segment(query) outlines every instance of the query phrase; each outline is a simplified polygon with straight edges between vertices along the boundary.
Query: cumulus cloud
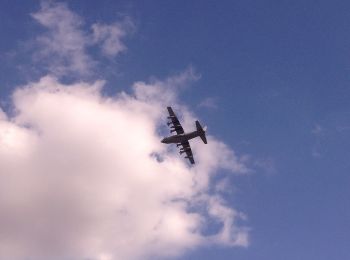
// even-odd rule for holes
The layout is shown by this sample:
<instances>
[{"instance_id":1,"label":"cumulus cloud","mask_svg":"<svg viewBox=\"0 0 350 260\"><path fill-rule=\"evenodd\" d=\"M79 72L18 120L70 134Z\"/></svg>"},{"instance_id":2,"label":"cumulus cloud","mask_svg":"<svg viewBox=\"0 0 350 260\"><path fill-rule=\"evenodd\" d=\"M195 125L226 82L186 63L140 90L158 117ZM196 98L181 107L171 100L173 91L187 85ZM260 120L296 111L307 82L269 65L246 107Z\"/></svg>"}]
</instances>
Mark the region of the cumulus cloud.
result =
<instances>
[{"instance_id":1,"label":"cumulus cloud","mask_svg":"<svg viewBox=\"0 0 350 260\"><path fill-rule=\"evenodd\" d=\"M1 108L0 109L0 120L3 120L7 118L6 114L5 114Z\"/></svg>"},{"instance_id":2,"label":"cumulus cloud","mask_svg":"<svg viewBox=\"0 0 350 260\"><path fill-rule=\"evenodd\" d=\"M47 30L36 38L36 42L34 58L36 62L47 67L47 71L57 76L63 76L70 73L74 73L80 76L85 76L90 74L98 62L91 56L87 50L95 45L101 48L103 54L112 57L127 49L122 42L122 38L126 36L128 32L132 30L133 25L129 18L121 22L110 25L97 23L92 26L92 33L84 29L84 20L78 15L68 8L65 3L58 3L42 1L40 10L32 14L33 18Z\"/></svg>"},{"instance_id":3,"label":"cumulus cloud","mask_svg":"<svg viewBox=\"0 0 350 260\"><path fill-rule=\"evenodd\" d=\"M192 143L197 165L191 168L185 159L181 158L176 150L160 142L166 116L165 106L172 103L188 130L194 127L195 116L184 106L177 102L176 92L173 84L191 79L191 73L186 72L167 80L148 83L142 82L135 83L131 93L120 92L113 97L101 96L102 81L64 85L51 75L16 90L13 95L13 106L16 114L9 119L0 111L0 227L0 259L26 258L49 259L148 259L176 257L190 249L209 244L216 244L232 246L248 246L248 229L237 224L237 220L246 218L243 214L226 204L223 198L213 190L213 177L222 167L234 173L245 173L248 167L230 148L212 136L208 136L208 145L199 144L198 139ZM216 223L220 228L208 234L211 223ZM158 91L161 85L164 91Z\"/></svg>"},{"instance_id":4,"label":"cumulus cloud","mask_svg":"<svg viewBox=\"0 0 350 260\"><path fill-rule=\"evenodd\" d=\"M0 259L160 259L177 257L190 250L206 245L247 246L249 230L237 222L246 219L245 215L228 205L222 197L216 177L222 169L232 173L241 174L249 171L244 158L239 156L224 143L208 134L208 145L203 145L199 139L191 141L196 161L195 167L190 167L187 161L179 155L176 148L161 143L162 135L169 133L165 126L166 106L172 105L180 117L185 129L190 130L195 128L194 122L197 118L189 108L177 101L178 90L200 77L191 67L179 74L163 80L152 79L149 83L141 81L134 83L129 93L120 92L112 97L101 95L104 81L63 84L59 78L69 75L80 78L93 72L97 62L87 49L94 47L99 48L104 57L112 58L126 50L123 38L135 28L129 19L111 24L94 23L87 32L83 18L71 11L65 3L43 1L39 11L31 15L46 30L36 38L36 64L47 68L48 75L16 89L12 96L12 112L9 116L0 108L0 231Z\"/></svg>"}]
</instances>

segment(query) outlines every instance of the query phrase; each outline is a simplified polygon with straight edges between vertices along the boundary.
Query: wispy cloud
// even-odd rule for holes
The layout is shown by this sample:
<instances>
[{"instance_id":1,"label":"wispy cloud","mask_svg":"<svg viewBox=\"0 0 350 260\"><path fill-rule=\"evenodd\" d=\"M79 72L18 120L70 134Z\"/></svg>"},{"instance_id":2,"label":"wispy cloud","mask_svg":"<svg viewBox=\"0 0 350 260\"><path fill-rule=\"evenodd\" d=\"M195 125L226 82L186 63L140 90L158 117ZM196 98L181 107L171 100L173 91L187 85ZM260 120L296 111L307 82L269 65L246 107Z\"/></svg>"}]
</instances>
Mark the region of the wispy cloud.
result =
<instances>
[{"instance_id":1,"label":"wispy cloud","mask_svg":"<svg viewBox=\"0 0 350 260\"><path fill-rule=\"evenodd\" d=\"M323 133L324 132L324 128L320 125L318 124L317 123L311 131L311 133L315 135L319 135Z\"/></svg>"},{"instance_id":2,"label":"wispy cloud","mask_svg":"<svg viewBox=\"0 0 350 260\"><path fill-rule=\"evenodd\" d=\"M8 119L1 112L0 119L0 186L2 193L0 200L0 224L3 228L0 234L0 259L31 257L35 258L112 259L150 259L177 256L189 249L208 244L217 244L231 246L248 246L248 229L237 224L237 220L244 219L244 215L227 204L218 193L209 192L213 176L217 174L219 169L224 168L234 173L243 173L247 171L247 164L227 146L212 136L208 136L209 144L204 147L195 140L192 144L197 163L195 167L189 167L186 161L174 150L160 143L161 137L158 130L164 123L166 116L165 106L171 102L189 129L194 127L195 116L184 106L177 102L176 88L170 83L191 80L191 73L187 72L162 82L158 80L157 84L141 82L136 83L132 94L120 93L114 97L102 97L101 92L103 80L93 84L83 83L64 85L52 76L47 76L16 90L13 96L13 104L18 114ZM213 220L223 227L214 234L206 236L203 232ZM165 91L158 91L161 85Z\"/></svg>"},{"instance_id":3,"label":"wispy cloud","mask_svg":"<svg viewBox=\"0 0 350 260\"><path fill-rule=\"evenodd\" d=\"M126 50L126 46L123 44L122 39L126 36L128 32L134 31L134 25L128 17L123 21L118 23L110 24L111 25L106 24L96 23L92 25L92 43L101 45L101 50L104 55L108 57L114 57L118 54Z\"/></svg>"},{"instance_id":4,"label":"wispy cloud","mask_svg":"<svg viewBox=\"0 0 350 260\"><path fill-rule=\"evenodd\" d=\"M201 107L209 109L217 109L218 107L218 98L213 97L210 97L206 98L200 102L198 106Z\"/></svg>"},{"instance_id":5,"label":"wispy cloud","mask_svg":"<svg viewBox=\"0 0 350 260\"><path fill-rule=\"evenodd\" d=\"M35 59L40 62L47 64L49 71L57 75L61 75L74 72L83 75L90 72L94 65L94 61L86 52L86 48L89 42L89 38L82 29L83 23L83 19L68 9L67 5L63 3L44 2L41 3L41 9L37 12L32 14L32 17L41 25L47 29L47 31L41 35L37 37L38 49L35 53Z\"/></svg>"},{"instance_id":6,"label":"wispy cloud","mask_svg":"<svg viewBox=\"0 0 350 260\"><path fill-rule=\"evenodd\" d=\"M322 155L320 151L320 147L319 146L321 145L317 144L313 146L311 152L312 157L317 158L323 157L322 156Z\"/></svg>"},{"instance_id":7,"label":"wispy cloud","mask_svg":"<svg viewBox=\"0 0 350 260\"><path fill-rule=\"evenodd\" d=\"M325 131L324 127L319 124L315 124L314 128L310 132L314 135L315 141L312 147L311 152L312 157L317 158L318 158L322 157L321 150L321 141L323 134L324 136Z\"/></svg>"},{"instance_id":8,"label":"wispy cloud","mask_svg":"<svg viewBox=\"0 0 350 260\"><path fill-rule=\"evenodd\" d=\"M57 76L63 76L70 73L74 73L81 76L85 76L91 73L98 62L89 54L88 49L94 46L100 47L103 54L107 56L112 57L127 49L121 40L134 28L130 18L118 23L109 24L92 24L92 30L85 30L84 19L68 8L67 4L43 1L38 12L32 13L32 17L42 26L47 30L37 37L34 54L34 59L36 63L46 66L48 72Z\"/></svg>"},{"instance_id":9,"label":"wispy cloud","mask_svg":"<svg viewBox=\"0 0 350 260\"><path fill-rule=\"evenodd\" d=\"M261 170L268 175L272 175L277 173L276 164L274 159L272 158L261 158L263 159L259 159L255 160L254 165L256 167Z\"/></svg>"},{"instance_id":10,"label":"wispy cloud","mask_svg":"<svg viewBox=\"0 0 350 260\"><path fill-rule=\"evenodd\" d=\"M336 130L339 132L349 131L350 130L350 126L342 125L343 126L338 126L337 125Z\"/></svg>"}]
</instances>

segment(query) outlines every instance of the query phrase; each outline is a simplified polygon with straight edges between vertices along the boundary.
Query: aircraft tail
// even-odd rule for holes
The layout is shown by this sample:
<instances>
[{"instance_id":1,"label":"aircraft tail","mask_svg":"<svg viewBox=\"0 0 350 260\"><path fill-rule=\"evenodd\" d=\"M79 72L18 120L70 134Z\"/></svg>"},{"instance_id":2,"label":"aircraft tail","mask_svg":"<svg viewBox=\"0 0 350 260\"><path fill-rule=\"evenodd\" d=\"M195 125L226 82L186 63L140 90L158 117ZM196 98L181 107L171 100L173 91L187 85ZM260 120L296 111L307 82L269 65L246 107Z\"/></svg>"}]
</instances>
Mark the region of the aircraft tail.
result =
<instances>
[{"instance_id":1,"label":"aircraft tail","mask_svg":"<svg viewBox=\"0 0 350 260\"><path fill-rule=\"evenodd\" d=\"M205 133L206 129L206 127L203 128L200 124L198 120L194 123L196 123L197 132L198 132L200 137L205 144L207 144L207 141Z\"/></svg>"}]
</instances>

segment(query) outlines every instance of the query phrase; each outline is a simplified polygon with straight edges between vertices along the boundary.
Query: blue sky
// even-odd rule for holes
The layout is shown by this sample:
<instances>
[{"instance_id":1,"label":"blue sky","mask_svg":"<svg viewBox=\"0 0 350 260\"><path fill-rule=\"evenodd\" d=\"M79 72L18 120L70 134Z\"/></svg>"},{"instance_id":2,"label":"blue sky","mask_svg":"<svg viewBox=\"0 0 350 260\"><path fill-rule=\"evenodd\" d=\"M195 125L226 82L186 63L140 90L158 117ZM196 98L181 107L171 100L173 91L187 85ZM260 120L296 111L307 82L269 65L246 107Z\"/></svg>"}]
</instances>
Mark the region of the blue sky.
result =
<instances>
[{"instance_id":1,"label":"blue sky","mask_svg":"<svg viewBox=\"0 0 350 260\"><path fill-rule=\"evenodd\" d=\"M220 139L241 156L246 155L251 173L234 176L227 188L233 191L223 195L230 205L247 215L245 223L250 229L250 242L248 247L204 246L187 252L178 259L344 259L350 258L350 209L349 205L350 189L350 149L350 94L349 85L350 61L349 3L345 1L237 1L76 1L68 2L69 9L84 19L83 28L87 30L89 25L97 22L107 24L129 18L134 26L123 40L127 50L113 57L105 57L90 47L87 54L99 61L92 75L81 75L69 73L61 75L61 82L89 81L99 79L106 80L105 95L112 95L121 91L130 92L130 87L134 82L168 78L191 67L200 78L181 90L180 99L208 125L210 134ZM3 109L8 109L10 94L20 85L24 85L49 73L44 65L32 60L36 45L32 42L44 29L30 16L41 8L39 1L2 1L0 3L0 30L2 37L0 44L0 73L1 77L0 94Z\"/></svg>"}]
</instances>

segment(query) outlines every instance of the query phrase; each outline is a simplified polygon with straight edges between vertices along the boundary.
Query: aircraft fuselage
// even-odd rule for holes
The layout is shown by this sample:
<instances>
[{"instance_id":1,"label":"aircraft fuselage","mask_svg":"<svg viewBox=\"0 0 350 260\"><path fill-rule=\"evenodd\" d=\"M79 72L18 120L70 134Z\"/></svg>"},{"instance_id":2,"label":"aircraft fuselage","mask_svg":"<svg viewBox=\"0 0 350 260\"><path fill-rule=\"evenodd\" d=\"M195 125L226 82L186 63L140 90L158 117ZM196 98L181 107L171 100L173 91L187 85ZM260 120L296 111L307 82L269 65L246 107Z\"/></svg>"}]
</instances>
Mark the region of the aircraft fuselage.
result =
<instances>
[{"instance_id":1,"label":"aircraft fuselage","mask_svg":"<svg viewBox=\"0 0 350 260\"><path fill-rule=\"evenodd\" d=\"M197 137L201 135L200 134L199 131L193 131L193 132L176 135L171 136L163 138L161 142L164 143L168 144L173 143L180 143Z\"/></svg>"}]
</instances>

